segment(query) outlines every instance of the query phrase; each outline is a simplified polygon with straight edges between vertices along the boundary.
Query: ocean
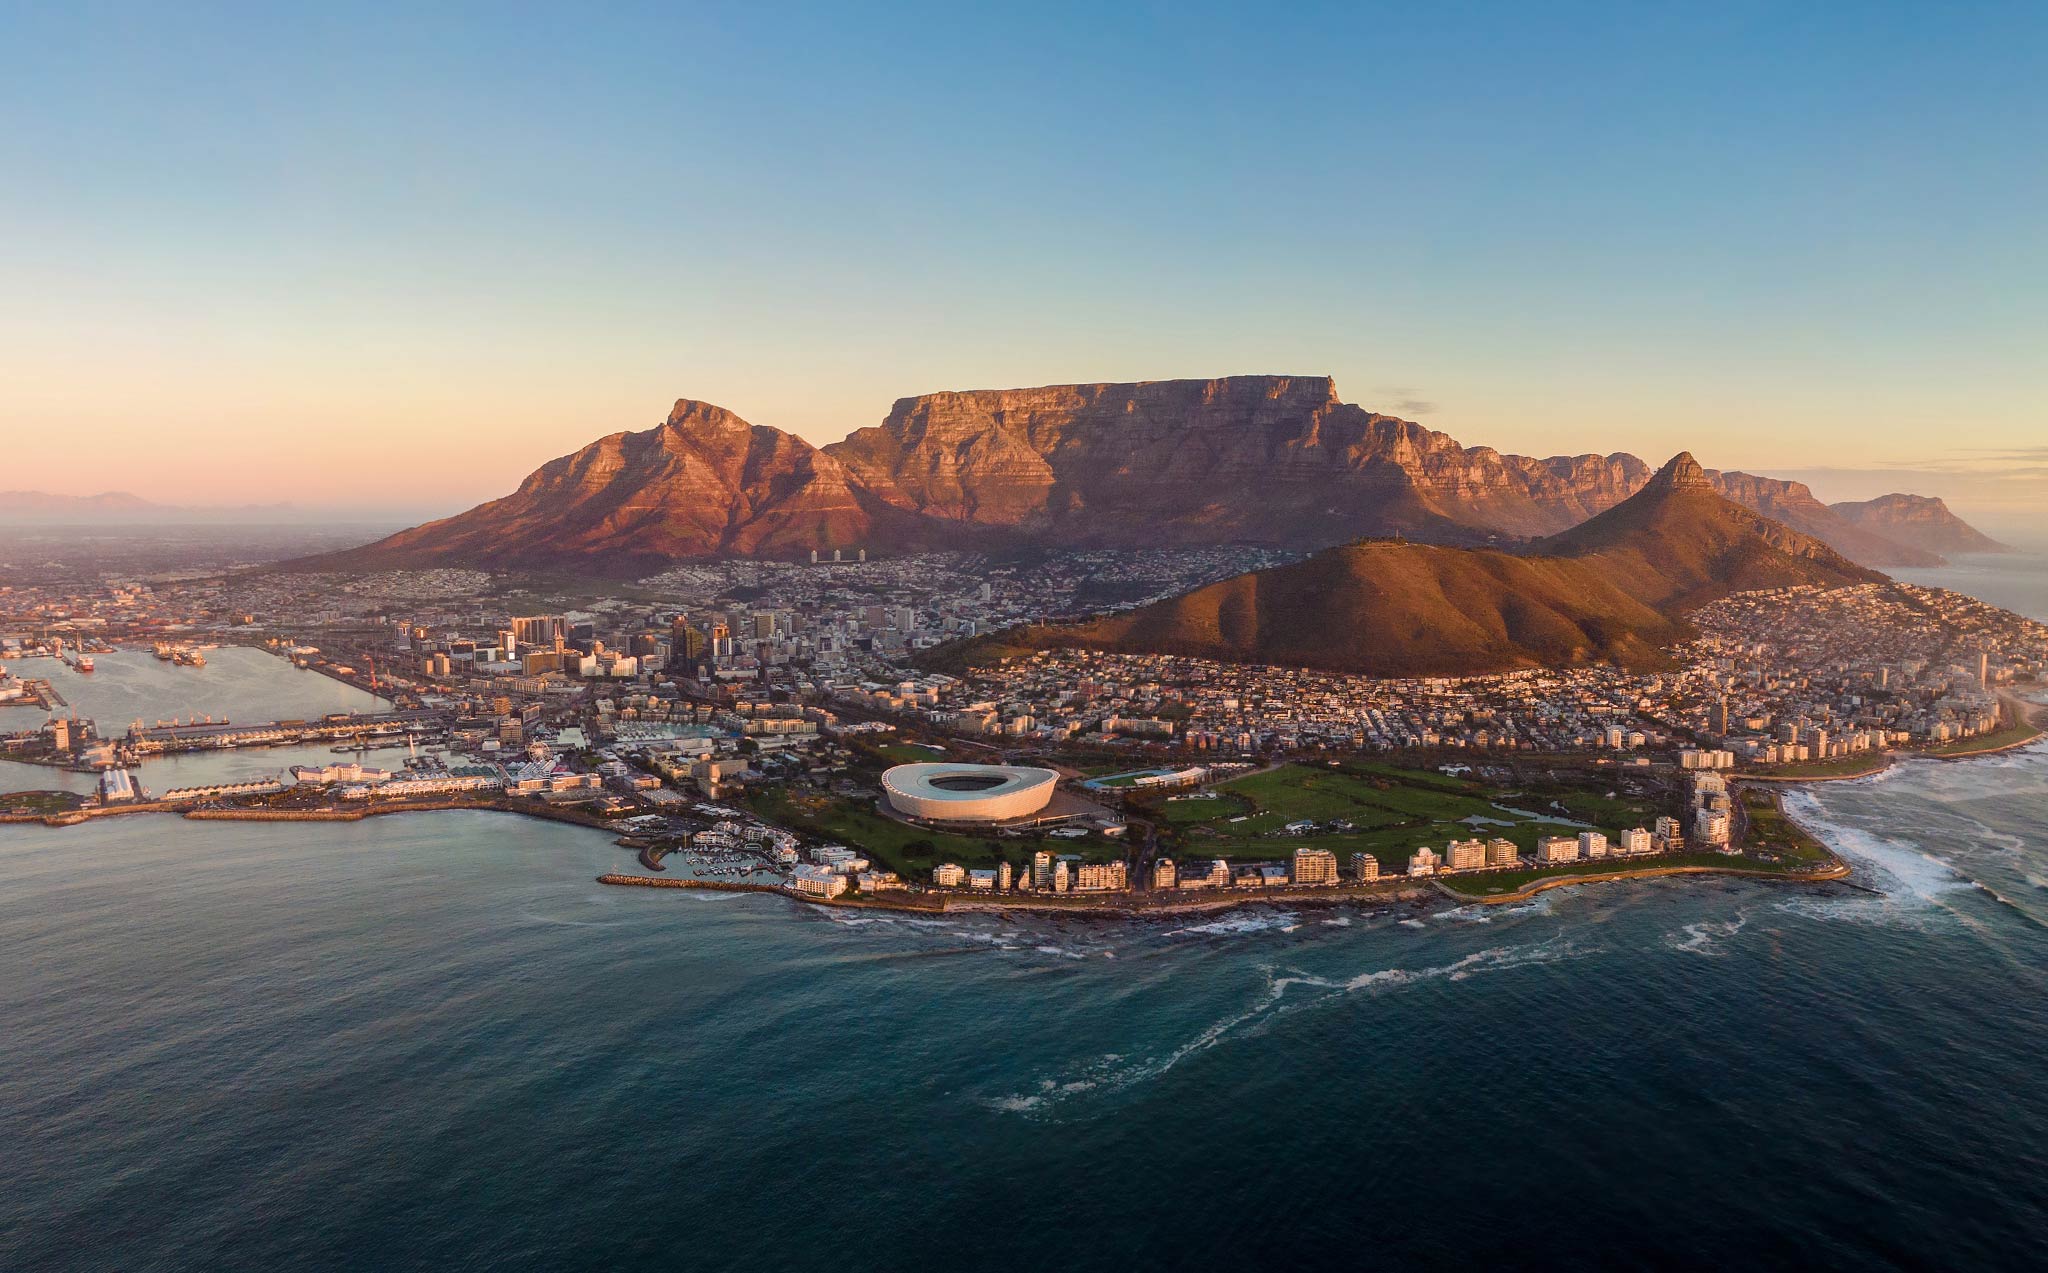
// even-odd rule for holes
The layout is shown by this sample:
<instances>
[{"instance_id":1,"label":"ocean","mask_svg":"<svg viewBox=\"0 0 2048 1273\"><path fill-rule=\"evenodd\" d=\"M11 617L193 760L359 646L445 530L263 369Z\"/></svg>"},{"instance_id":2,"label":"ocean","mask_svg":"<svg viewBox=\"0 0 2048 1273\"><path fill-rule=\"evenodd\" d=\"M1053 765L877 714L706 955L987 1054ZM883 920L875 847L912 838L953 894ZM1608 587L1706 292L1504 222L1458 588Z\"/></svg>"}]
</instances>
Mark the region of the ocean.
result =
<instances>
[{"instance_id":1,"label":"ocean","mask_svg":"<svg viewBox=\"0 0 2048 1273\"><path fill-rule=\"evenodd\" d=\"M2048 1249L2048 746L1963 763L1903 762L1876 780L1811 786L1792 805L1857 867L1851 882L1807 888L1730 879L1640 881L1557 891L1512 907L1276 907L1145 922L843 913L762 896L606 888L594 876L636 867L603 833L485 813L445 813L313 826L117 818L70 829L0 828L0 1266L11 1269L1264 1268L2034 1268Z\"/></svg>"}]
</instances>

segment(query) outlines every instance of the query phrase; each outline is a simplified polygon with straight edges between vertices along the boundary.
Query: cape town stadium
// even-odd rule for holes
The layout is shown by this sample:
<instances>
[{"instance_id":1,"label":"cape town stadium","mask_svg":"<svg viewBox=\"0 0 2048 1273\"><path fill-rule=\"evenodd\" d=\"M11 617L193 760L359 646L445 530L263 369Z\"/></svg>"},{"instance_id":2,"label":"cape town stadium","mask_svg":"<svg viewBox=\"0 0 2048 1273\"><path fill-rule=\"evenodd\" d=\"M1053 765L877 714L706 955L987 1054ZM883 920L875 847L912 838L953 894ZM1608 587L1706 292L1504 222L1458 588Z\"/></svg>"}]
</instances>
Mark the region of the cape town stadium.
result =
<instances>
[{"instance_id":1,"label":"cape town stadium","mask_svg":"<svg viewBox=\"0 0 2048 1273\"><path fill-rule=\"evenodd\" d=\"M941 823L998 823L1037 814L1051 800L1060 776L1044 768L948 763L916 763L894 766L882 774L882 786L891 807L906 817Z\"/></svg>"}]
</instances>

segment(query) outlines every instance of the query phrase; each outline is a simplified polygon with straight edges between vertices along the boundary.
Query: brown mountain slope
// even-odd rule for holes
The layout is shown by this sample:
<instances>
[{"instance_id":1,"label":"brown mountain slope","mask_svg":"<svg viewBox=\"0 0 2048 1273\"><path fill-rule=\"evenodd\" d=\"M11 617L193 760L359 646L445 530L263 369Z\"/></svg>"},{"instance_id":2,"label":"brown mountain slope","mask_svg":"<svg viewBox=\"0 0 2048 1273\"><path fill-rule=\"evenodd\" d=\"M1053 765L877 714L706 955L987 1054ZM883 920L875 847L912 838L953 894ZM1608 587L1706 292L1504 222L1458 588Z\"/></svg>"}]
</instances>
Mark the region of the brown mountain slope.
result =
<instances>
[{"instance_id":1,"label":"brown mountain slope","mask_svg":"<svg viewBox=\"0 0 2048 1273\"><path fill-rule=\"evenodd\" d=\"M1605 579L1596 564L1562 559L1534 559L1491 549L1465 549L1391 541L1367 541L1334 548L1292 565L1235 577L1166 601L1068 628L1040 628L996 637L989 651L1066 646L1181 655L1392 676L1446 674L1607 661L1639 665L1656 663L1658 648L1682 637L1684 629Z\"/></svg>"},{"instance_id":2,"label":"brown mountain slope","mask_svg":"<svg viewBox=\"0 0 2048 1273\"><path fill-rule=\"evenodd\" d=\"M655 569L674 560L727 555L793 556L808 549L862 541L874 532L874 521L836 462L803 440L779 430L751 425L721 407L680 399L664 423L651 430L612 434L529 475L514 494L451 517L405 531L367 547L302 563L332 569L445 564L555 568L597 563L611 570Z\"/></svg>"},{"instance_id":3,"label":"brown mountain slope","mask_svg":"<svg viewBox=\"0 0 2048 1273\"><path fill-rule=\"evenodd\" d=\"M937 664L968 664L1024 650L1068 646L1279 664L1376 675L1449 675L1604 662L1646 667L1662 663L1661 649L1688 634L1684 613L1728 592L1802 584L1838 585L1881 579L1812 539L1721 498L1691 456L1681 453L1626 502L1521 554L1384 541L1349 544L1287 566L1238 576L1162 602L1077 625L1022 629L937 652Z\"/></svg>"},{"instance_id":4,"label":"brown mountain slope","mask_svg":"<svg viewBox=\"0 0 2048 1273\"><path fill-rule=\"evenodd\" d=\"M1841 521L1891 540L1930 553L2006 553L2014 550L1986 536L1955 515L1940 498L1894 493L1866 501L1842 502L1828 506Z\"/></svg>"}]
</instances>

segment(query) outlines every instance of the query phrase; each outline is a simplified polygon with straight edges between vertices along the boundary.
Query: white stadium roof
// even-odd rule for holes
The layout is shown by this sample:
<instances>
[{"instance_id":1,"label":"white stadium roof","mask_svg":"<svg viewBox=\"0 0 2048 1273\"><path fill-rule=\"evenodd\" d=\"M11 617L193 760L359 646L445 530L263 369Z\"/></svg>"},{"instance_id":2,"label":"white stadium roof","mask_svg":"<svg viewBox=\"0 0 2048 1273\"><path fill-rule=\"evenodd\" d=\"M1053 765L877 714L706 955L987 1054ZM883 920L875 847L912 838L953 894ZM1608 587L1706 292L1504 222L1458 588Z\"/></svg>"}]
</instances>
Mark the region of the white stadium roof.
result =
<instances>
[{"instance_id":1,"label":"white stadium roof","mask_svg":"<svg viewBox=\"0 0 2048 1273\"><path fill-rule=\"evenodd\" d=\"M915 763L892 767L882 775L882 785L892 807L905 815L929 821L975 823L1001 822L1037 813L1049 803L1060 777L1055 771L1043 768L952 763Z\"/></svg>"}]
</instances>

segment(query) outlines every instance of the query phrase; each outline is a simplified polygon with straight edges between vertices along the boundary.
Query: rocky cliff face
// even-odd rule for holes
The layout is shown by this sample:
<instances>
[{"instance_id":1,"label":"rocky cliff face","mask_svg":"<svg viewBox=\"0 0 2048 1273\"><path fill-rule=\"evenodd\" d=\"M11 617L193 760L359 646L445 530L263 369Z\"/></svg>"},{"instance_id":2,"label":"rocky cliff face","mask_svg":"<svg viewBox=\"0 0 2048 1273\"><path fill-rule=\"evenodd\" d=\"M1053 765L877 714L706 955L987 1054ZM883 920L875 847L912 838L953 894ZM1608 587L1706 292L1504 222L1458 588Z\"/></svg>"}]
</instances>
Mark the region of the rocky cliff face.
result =
<instances>
[{"instance_id":1,"label":"rocky cliff face","mask_svg":"<svg viewBox=\"0 0 2048 1273\"><path fill-rule=\"evenodd\" d=\"M1840 519L1861 530L1930 554L1953 553L2001 553L2013 550L1976 530L1950 511L1941 498L1895 493L1867 501L1836 503L1828 507Z\"/></svg>"},{"instance_id":2,"label":"rocky cliff face","mask_svg":"<svg viewBox=\"0 0 2048 1273\"><path fill-rule=\"evenodd\" d=\"M899 400L882 423L823 448L704 403L684 399L656 429L612 435L541 467L509 496L361 549L307 563L338 568L450 563L534 567L571 565L626 575L678 560L723 556L798 556L810 550L863 546L881 550L1023 546L1150 546L1245 542L1310 550L1363 537L1398 535L1446 544L1513 543L1557 533L1622 502L1650 480L1650 468L1629 454L1528 458L1461 444L1442 432L1341 402L1329 377L1242 376L1213 379L939 393ZM1842 518L1799 485L1737 473L1708 473L1720 493L1872 565L1931 564L1939 559Z\"/></svg>"},{"instance_id":3,"label":"rocky cliff face","mask_svg":"<svg viewBox=\"0 0 2048 1273\"><path fill-rule=\"evenodd\" d=\"M1329 377L1246 376L1217 379L934 394L900 400L883 423L826 448L858 482L905 512L979 528L1000 526L1042 541L1079 544L1253 542L1311 548L1360 536L1403 534L1452 544L1553 534L1613 506L1643 487L1651 468L1632 454L1526 457L1461 445L1446 434L1341 402ZM1876 566L1940 564L1938 555L1843 520L1801 484L1735 472L1709 472L1717 490L1731 500L1827 541L1857 561Z\"/></svg>"},{"instance_id":4,"label":"rocky cliff face","mask_svg":"<svg viewBox=\"0 0 2048 1273\"><path fill-rule=\"evenodd\" d=\"M1246 376L1216 379L933 394L900 400L882 423L825 448L857 482L893 506L924 519L1006 529L1033 540L1071 544L1202 543L1240 541L1311 547L1366 535L1402 533L1457 543L1559 530L1625 496L1649 474L1633 456L1579 456L1538 460L1463 447L1445 434L1341 402L1329 377Z\"/></svg>"}]
</instances>

